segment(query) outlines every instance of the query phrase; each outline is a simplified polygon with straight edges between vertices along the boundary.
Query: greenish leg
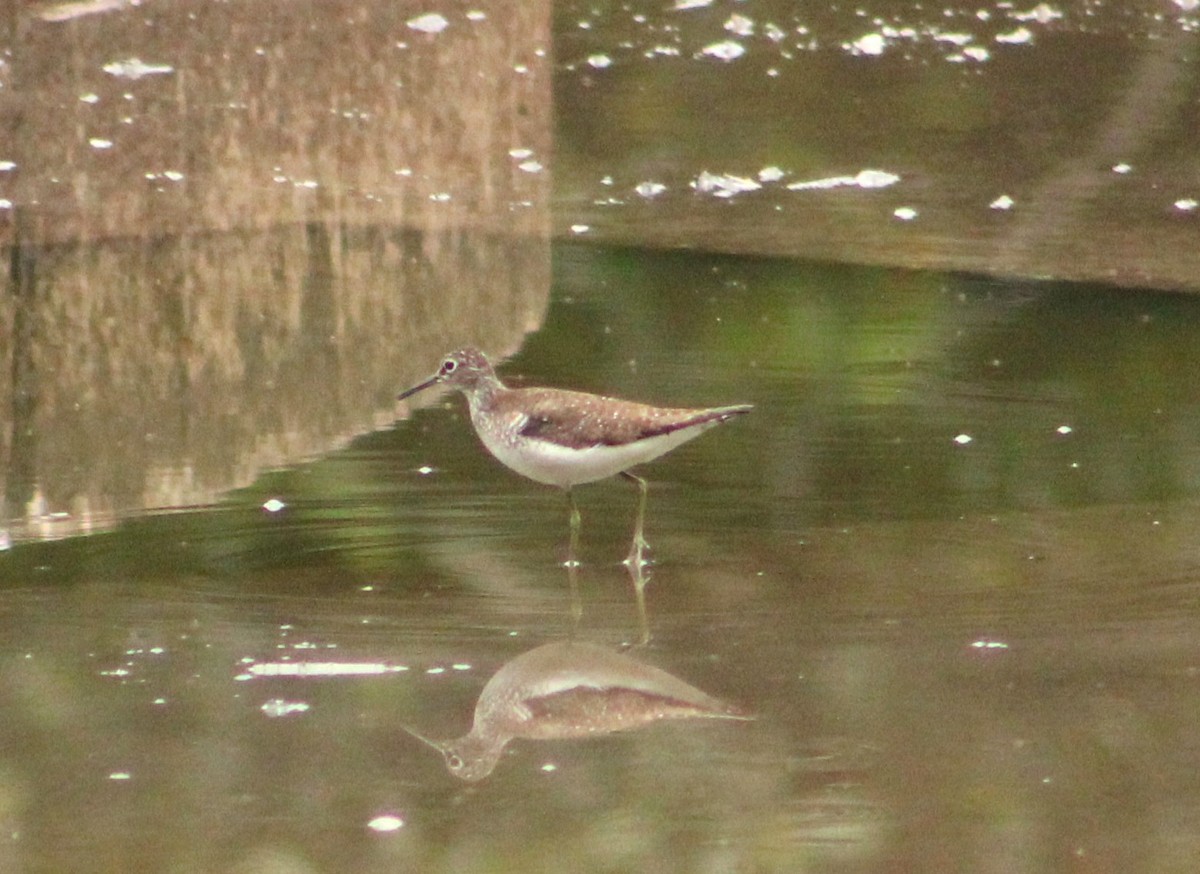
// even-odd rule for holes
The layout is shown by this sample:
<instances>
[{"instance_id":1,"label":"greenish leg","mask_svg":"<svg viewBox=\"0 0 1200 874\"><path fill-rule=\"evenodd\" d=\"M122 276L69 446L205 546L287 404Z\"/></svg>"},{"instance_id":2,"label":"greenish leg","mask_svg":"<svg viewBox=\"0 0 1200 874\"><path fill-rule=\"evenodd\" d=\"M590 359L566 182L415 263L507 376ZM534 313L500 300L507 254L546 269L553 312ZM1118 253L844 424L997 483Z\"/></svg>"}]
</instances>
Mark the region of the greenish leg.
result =
<instances>
[{"instance_id":1,"label":"greenish leg","mask_svg":"<svg viewBox=\"0 0 1200 874\"><path fill-rule=\"evenodd\" d=\"M579 563L568 561L565 565L567 570L570 595L570 605L571 623L570 636L573 638L577 632L582 618L583 610L582 600L577 577Z\"/></svg>"},{"instance_id":2,"label":"greenish leg","mask_svg":"<svg viewBox=\"0 0 1200 874\"><path fill-rule=\"evenodd\" d=\"M566 492L569 507L570 535L568 556L566 566L578 566L579 539L581 524L581 515L575 501L572 490L568 488Z\"/></svg>"},{"instance_id":3,"label":"greenish leg","mask_svg":"<svg viewBox=\"0 0 1200 874\"><path fill-rule=\"evenodd\" d=\"M640 635L638 646L647 646L651 637L645 598L645 587L651 577L644 572L644 565L639 563L627 562L627 566L632 582L638 616L639 629Z\"/></svg>"},{"instance_id":4,"label":"greenish leg","mask_svg":"<svg viewBox=\"0 0 1200 874\"><path fill-rule=\"evenodd\" d=\"M577 629L582 617L582 601L578 585L577 574L580 563L578 559L579 535L581 524L581 516L574 499L573 493L570 488L566 490L569 508L570 528L570 536L568 556L565 565L567 569L570 592L572 624L572 636Z\"/></svg>"},{"instance_id":5,"label":"greenish leg","mask_svg":"<svg viewBox=\"0 0 1200 874\"><path fill-rule=\"evenodd\" d=\"M637 484L639 488L639 498L633 535L629 554L625 560L626 564L633 566L640 567L650 563L645 557L645 553L649 546L644 537L644 522L648 493L648 484L646 480L625 470L621 475L625 478Z\"/></svg>"}]
</instances>

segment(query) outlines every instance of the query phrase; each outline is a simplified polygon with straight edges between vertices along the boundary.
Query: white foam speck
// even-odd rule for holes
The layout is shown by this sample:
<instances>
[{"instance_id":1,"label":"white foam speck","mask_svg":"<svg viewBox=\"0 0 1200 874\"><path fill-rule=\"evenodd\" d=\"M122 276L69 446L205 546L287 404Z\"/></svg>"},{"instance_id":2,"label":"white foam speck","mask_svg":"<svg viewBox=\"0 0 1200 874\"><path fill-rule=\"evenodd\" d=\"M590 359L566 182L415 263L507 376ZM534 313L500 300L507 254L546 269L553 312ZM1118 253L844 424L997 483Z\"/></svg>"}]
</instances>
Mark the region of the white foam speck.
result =
<instances>
[{"instance_id":1,"label":"white foam speck","mask_svg":"<svg viewBox=\"0 0 1200 874\"><path fill-rule=\"evenodd\" d=\"M741 57L745 52L744 46L734 40L726 40L708 45L701 49L699 55L723 61L730 61Z\"/></svg>"},{"instance_id":2,"label":"white foam speck","mask_svg":"<svg viewBox=\"0 0 1200 874\"><path fill-rule=\"evenodd\" d=\"M647 199L651 199L666 191L666 185L658 182L646 181L637 185L634 190L639 195Z\"/></svg>"},{"instance_id":3,"label":"white foam speck","mask_svg":"<svg viewBox=\"0 0 1200 874\"><path fill-rule=\"evenodd\" d=\"M954 438L954 442L959 445L968 445L974 440L969 434L961 433Z\"/></svg>"},{"instance_id":4,"label":"white foam speck","mask_svg":"<svg viewBox=\"0 0 1200 874\"><path fill-rule=\"evenodd\" d=\"M873 189L889 187L901 179L898 175L886 171L870 169L865 169L853 176L843 175L793 183L786 186L790 190L829 189L841 187L856 187L866 189Z\"/></svg>"},{"instance_id":5,"label":"white foam speck","mask_svg":"<svg viewBox=\"0 0 1200 874\"><path fill-rule=\"evenodd\" d=\"M430 34L437 34L444 30L449 24L448 20L443 16L437 13L428 13L411 19L406 22L407 26L411 29Z\"/></svg>"},{"instance_id":6,"label":"white foam speck","mask_svg":"<svg viewBox=\"0 0 1200 874\"><path fill-rule=\"evenodd\" d=\"M1111 168L1112 172L1123 175L1131 172L1133 168L1127 163L1118 163Z\"/></svg>"},{"instance_id":7,"label":"white foam speck","mask_svg":"<svg viewBox=\"0 0 1200 874\"><path fill-rule=\"evenodd\" d=\"M1029 10L1024 12L1010 12L1009 16L1018 21L1034 21L1040 24L1046 24L1053 20L1063 18L1063 13L1055 7L1043 2Z\"/></svg>"},{"instance_id":8,"label":"white foam speck","mask_svg":"<svg viewBox=\"0 0 1200 874\"><path fill-rule=\"evenodd\" d=\"M734 13L725 23L723 29L738 36L748 37L753 35L755 26L753 20L746 16Z\"/></svg>"},{"instance_id":9,"label":"white foam speck","mask_svg":"<svg viewBox=\"0 0 1200 874\"><path fill-rule=\"evenodd\" d=\"M861 188L869 189L889 187L901 179L898 175L884 171L864 169L854 177L854 184Z\"/></svg>"},{"instance_id":10,"label":"white foam speck","mask_svg":"<svg viewBox=\"0 0 1200 874\"><path fill-rule=\"evenodd\" d=\"M996 42L1004 44L1028 44L1033 42L1033 34L1028 28L1021 26L1010 32L998 34L994 37Z\"/></svg>"},{"instance_id":11,"label":"white foam speck","mask_svg":"<svg viewBox=\"0 0 1200 874\"><path fill-rule=\"evenodd\" d=\"M608 55L602 54L594 54L587 58L588 65L595 69L603 69L612 65L613 61Z\"/></svg>"},{"instance_id":12,"label":"white foam speck","mask_svg":"<svg viewBox=\"0 0 1200 874\"><path fill-rule=\"evenodd\" d=\"M109 62L102 67L103 71L118 78L126 78L136 80L149 75L161 75L173 73L174 69L171 65L147 63L136 57L131 57L126 59Z\"/></svg>"},{"instance_id":13,"label":"white foam speck","mask_svg":"<svg viewBox=\"0 0 1200 874\"><path fill-rule=\"evenodd\" d=\"M968 33L959 33L939 32L934 35L934 40L938 42L947 42L960 47L972 42L974 36Z\"/></svg>"},{"instance_id":14,"label":"white foam speck","mask_svg":"<svg viewBox=\"0 0 1200 874\"><path fill-rule=\"evenodd\" d=\"M680 11L707 7L712 4L712 0L677 0L672 8L676 11Z\"/></svg>"},{"instance_id":15,"label":"white foam speck","mask_svg":"<svg viewBox=\"0 0 1200 874\"><path fill-rule=\"evenodd\" d=\"M856 55L877 56L882 54L886 47L886 40L883 34L875 32L863 35L851 43L847 47L851 53Z\"/></svg>"},{"instance_id":16,"label":"white foam speck","mask_svg":"<svg viewBox=\"0 0 1200 874\"><path fill-rule=\"evenodd\" d=\"M91 147L97 150L107 150L112 148L114 144L113 141L106 139L97 137L89 138L89 143Z\"/></svg>"},{"instance_id":17,"label":"white foam speck","mask_svg":"<svg viewBox=\"0 0 1200 874\"><path fill-rule=\"evenodd\" d=\"M395 831L401 828L406 824L402 817L392 814L382 814L373 818L367 823L367 827L373 831L381 833L385 833Z\"/></svg>"},{"instance_id":18,"label":"white foam speck","mask_svg":"<svg viewBox=\"0 0 1200 874\"><path fill-rule=\"evenodd\" d=\"M721 198L728 198L740 193L756 190L762 187L760 183L752 179L731 174L714 174L704 170L691 184L692 188L698 192Z\"/></svg>"},{"instance_id":19,"label":"white foam speck","mask_svg":"<svg viewBox=\"0 0 1200 874\"><path fill-rule=\"evenodd\" d=\"M757 175L759 180L763 182L772 182L779 181L785 175L783 170L777 166L771 165L761 169Z\"/></svg>"},{"instance_id":20,"label":"white foam speck","mask_svg":"<svg viewBox=\"0 0 1200 874\"><path fill-rule=\"evenodd\" d=\"M278 718L306 712L311 708L307 702L287 701L283 699L270 699L261 705L260 710L269 718Z\"/></svg>"},{"instance_id":21,"label":"white foam speck","mask_svg":"<svg viewBox=\"0 0 1200 874\"><path fill-rule=\"evenodd\" d=\"M1014 200L1007 195L1002 195L993 200L989 205L990 208L996 210L1010 210L1014 204Z\"/></svg>"},{"instance_id":22,"label":"white foam speck","mask_svg":"<svg viewBox=\"0 0 1200 874\"><path fill-rule=\"evenodd\" d=\"M1179 210L1187 212L1196 210L1200 204L1195 198L1182 198L1174 202L1174 207Z\"/></svg>"},{"instance_id":23,"label":"white foam speck","mask_svg":"<svg viewBox=\"0 0 1200 874\"><path fill-rule=\"evenodd\" d=\"M986 639L979 639L972 642L970 646L975 649L987 651L1005 650L1009 649L1009 645L1001 641Z\"/></svg>"},{"instance_id":24,"label":"white foam speck","mask_svg":"<svg viewBox=\"0 0 1200 874\"><path fill-rule=\"evenodd\" d=\"M570 226L570 229L573 234L578 235L584 234L590 231L590 226L585 224L575 224Z\"/></svg>"}]
</instances>

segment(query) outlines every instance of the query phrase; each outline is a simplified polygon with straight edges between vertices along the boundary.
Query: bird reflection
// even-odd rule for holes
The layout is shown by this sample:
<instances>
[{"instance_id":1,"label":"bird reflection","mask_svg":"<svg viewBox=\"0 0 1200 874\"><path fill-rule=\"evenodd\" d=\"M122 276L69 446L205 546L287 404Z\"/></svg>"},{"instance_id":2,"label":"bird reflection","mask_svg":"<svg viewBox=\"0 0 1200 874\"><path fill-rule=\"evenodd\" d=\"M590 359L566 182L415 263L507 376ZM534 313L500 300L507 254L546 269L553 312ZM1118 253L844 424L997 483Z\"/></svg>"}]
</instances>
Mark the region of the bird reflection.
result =
<instances>
[{"instance_id":1,"label":"bird reflection","mask_svg":"<svg viewBox=\"0 0 1200 874\"><path fill-rule=\"evenodd\" d=\"M520 655L504 665L486 684L477 702L471 731L459 739L440 741L429 739L408 728L410 734L440 751L451 774L467 781L479 781L491 774L507 744L513 739L548 740L602 735L643 726L665 719L709 718L747 720L754 717L736 707L707 694L671 674L595 644L578 641L549 643Z\"/></svg>"}]
</instances>

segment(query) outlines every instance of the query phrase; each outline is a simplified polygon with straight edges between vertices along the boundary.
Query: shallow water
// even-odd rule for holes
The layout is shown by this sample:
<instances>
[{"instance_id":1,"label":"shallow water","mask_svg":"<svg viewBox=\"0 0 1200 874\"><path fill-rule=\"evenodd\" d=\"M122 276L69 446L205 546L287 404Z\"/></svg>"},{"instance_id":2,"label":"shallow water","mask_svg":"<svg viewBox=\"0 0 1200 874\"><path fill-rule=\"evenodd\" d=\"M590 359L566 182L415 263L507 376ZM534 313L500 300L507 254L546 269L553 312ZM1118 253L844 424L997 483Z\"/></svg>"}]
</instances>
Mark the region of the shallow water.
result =
<instances>
[{"instance_id":1,"label":"shallow water","mask_svg":"<svg viewBox=\"0 0 1200 874\"><path fill-rule=\"evenodd\" d=\"M524 4L448 12L445 29L398 4L305 7L319 28L235 4L40 4L18 21L27 47L5 74L46 108L13 129L22 174L13 185L5 332L4 524L0 564L0 869L19 871L1191 871L1200 846L1197 709L1200 596L1199 302L1164 289L1195 288L1193 226L1187 108L1173 114L1196 25L1184 4L1011 8L801 13L756 3L671 10ZM391 399L466 341L486 346L511 385L557 385L670 405L754 404L755 409L646 466L651 564L640 578L625 567L636 492L620 479L580 488L582 563L572 577L564 496L508 473L478 445L460 398L430 391L400 405ZM502 753L461 780L479 750L431 746L467 734L479 703ZM1174 83L1154 105L1155 137L1119 112L1157 72ZM1030 95L1031 75L1082 58L1104 75ZM886 187L786 188L792 181L839 178L870 166L900 177ZM828 123L807 130L784 111L822 98ZM719 40L742 41L746 66L701 51ZM925 114L886 114L888 80ZM1099 59L1114 51L1142 72L1125 80ZM987 135L1009 126L1011 151L999 161ZM1025 192L1043 204L1019 230ZM1071 118L1094 135L1072 149ZM537 722L512 740L514 711ZM1031 42L995 42L1022 24ZM1087 179L1063 169L1094 161ZM988 206L1009 190L1015 209Z\"/></svg>"},{"instance_id":2,"label":"shallow water","mask_svg":"<svg viewBox=\"0 0 1200 874\"><path fill-rule=\"evenodd\" d=\"M97 871L159 868L325 870L599 867L853 870L1006 867L1053 871L1083 857L1104 866L1181 871L1194 850L1197 562L1191 428L1198 404L1186 360L1200 311L1188 300L767 261L558 246L548 323L502 371L515 382L548 382L674 403L755 402L753 413L652 464L648 530L655 560L646 589L651 642L626 653L757 714L754 722L679 721L587 740L512 741L486 781L463 784L406 727L437 739L465 734L483 684L507 661L543 643L570 637L623 649L641 635L625 553L634 494L620 481L579 489L584 515L579 624L572 622L563 496L515 477L484 455L457 400L445 399L324 459L271 474L208 509L141 518L88 538L16 547L4 555L3 661L9 858L36 871L100 859ZM1114 361L1143 375L1113 379ZM661 301L646 292L675 277Z\"/></svg>"}]
</instances>

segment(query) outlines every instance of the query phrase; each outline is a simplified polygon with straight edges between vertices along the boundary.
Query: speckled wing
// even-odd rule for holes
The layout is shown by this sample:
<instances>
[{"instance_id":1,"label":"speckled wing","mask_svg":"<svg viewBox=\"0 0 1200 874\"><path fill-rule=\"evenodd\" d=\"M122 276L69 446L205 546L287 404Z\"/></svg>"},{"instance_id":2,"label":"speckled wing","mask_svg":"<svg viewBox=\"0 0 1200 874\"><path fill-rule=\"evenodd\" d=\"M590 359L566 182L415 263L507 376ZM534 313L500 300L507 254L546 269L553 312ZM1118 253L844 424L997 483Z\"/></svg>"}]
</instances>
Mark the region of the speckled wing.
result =
<instances>
[{"instance_id":1,"label":"speckled wing","mask_svg":"<svg viewBox=\"0 0 1200 874\"><path fill-rule=\"evenodd\" d=\"M527 652L501 669L484 690L476 720L500 716L485 699L493 697L512 709L507 715L507 728L515 736L533 739L558 738L613 732L664 719L699 718L750 719L745 711L710 695L660 669L586 642L557 642Z\"/></svg>"},{"instance_id":2,"label":"speckled wing","mask_svg":"<svg viewBox=\"0 0 1200 874\"><path fill-rule=\"evenodd\" d=\"M574 449L583 449L595 446L619 446L705 424L715 424L749 410L748 405L707 409L663 408L639 403L569 391L538 389L526 389L510 394L512 404L520 404L526 419L519 430L520 436L554 443Z\"/></svg>"}]
</instances>

